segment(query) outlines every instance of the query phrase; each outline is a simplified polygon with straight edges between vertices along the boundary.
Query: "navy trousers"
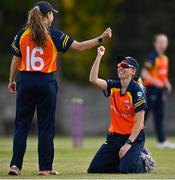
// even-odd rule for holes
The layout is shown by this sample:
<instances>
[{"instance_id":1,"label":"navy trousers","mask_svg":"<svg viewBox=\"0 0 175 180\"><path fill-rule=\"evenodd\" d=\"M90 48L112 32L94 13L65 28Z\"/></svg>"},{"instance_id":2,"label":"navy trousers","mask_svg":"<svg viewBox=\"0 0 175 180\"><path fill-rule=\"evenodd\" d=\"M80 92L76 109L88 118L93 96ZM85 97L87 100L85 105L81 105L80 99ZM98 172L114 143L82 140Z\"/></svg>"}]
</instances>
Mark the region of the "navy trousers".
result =
<instances>
[{"instance_id":1,"label":"navy trousers","mask_svg":"<svg viewBox=\"0 0 175 180\"><path fill-rule=\"evenodd\" d=\"M37 72L35 73L25 72L21 72L19 76L19 81L17 85L16 113L15 125L15 129L13 143L13 156L11 161L10 166L15 165L20 169L22 168L23 158L25 153L26 147L26 142L28 134L34 114L36 108L37 115L38 125L38 140L39 170L52 170L52 166L54 155L54 145L53 140L55 132L55 117L56 101L56 97L58 89L56 80L55 79L54 74L46 74Z\"/></svg>"},{"instance_id":2,"label":"navy trousers","mask_svg":"<svg viewBox=\"0 0 175 180\"><path fill-rule=\"evenodd\" d=\"M125 156L120 159L119 156L119 151L121 147L125 144L127 139L128 139L129 135L113 134L108 134L107 137L106 141L104 143L97 152L90 164L90 165L87 171L89 173L138 173L142 173L146 172L145 165L141 158L140 157L141 152L145 151L144 150L145 134L143 130L142 130L135 141L134 142L132 146L129 150L125 155Z\"/></svg>"},{"instance_id":3,"label":"navy trousers","mask_svg":"<svg viewBox=\"0 0 175 180\"><path fill-rule=\"evenodd\" d=\"M164 88L148 87L146 87L146 93L148 108L146 111L145 116L145 121L146 121L148 116L151 111L153 112L154 125L156 134L159 143L160 142L164 142L166 140L164 128L164 124L165 106L165 101L166 97L165 90Z\"/></svg>"}]
</instances>

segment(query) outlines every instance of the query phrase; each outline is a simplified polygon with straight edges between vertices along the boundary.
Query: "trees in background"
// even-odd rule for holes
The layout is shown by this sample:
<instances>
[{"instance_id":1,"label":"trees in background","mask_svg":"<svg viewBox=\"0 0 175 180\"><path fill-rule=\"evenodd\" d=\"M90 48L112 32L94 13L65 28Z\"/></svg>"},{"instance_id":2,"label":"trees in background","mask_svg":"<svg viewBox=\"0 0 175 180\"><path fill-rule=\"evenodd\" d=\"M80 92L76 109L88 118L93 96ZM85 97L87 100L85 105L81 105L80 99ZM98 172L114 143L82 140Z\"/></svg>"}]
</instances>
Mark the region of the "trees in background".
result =
<instances>
[{"instance_id":1,"label":"trees in background","mask_svg":"<svg viewBox=\"0 0 175 180\"><path fill-rule=\"evenodd\" d=\"M114 7L117 14L117 21L113 21L113 29L116 35L112 42L112 52L111 56L110 67L114 66L116 62L114 61L113 57L116 57L116 55L121 54L134 56L139 61L141 66L145 57L153 48L152 44L154 35L158 33L165 33L169 38L169 46L167 52L167 54L170 59L170 76L171 80L174 80L175 62L175 26L173 22L175 21L175 1L171 0L167 1L163 0L141 0L143 1L135 0L123 1L120 7ZM115 76L115 70L113 67L112 71L113 76Z\"/></svg>"},{"instance_id":2,"label":"trees in background","mask_svg":"<svg viewBox=\"0 0 175 180\"><path fill-rule=\"evenodd\" d=\"M101 33L108 27L112 27L112 22L115 18L116 13L114 7L119 6L122 1L110 0L111 1L101 0L90 0L86 1L78 0L62 0L60 6L61 11L60 16L60 27L67 33L78 41L86 40L92 38L97 37ZM88 78L91 66L96 56L97 48L93 48L95 49L84 52L78 53L70 52L63 57L62 65L63 72L63 76L71 80L75 80L81 82L88 82ZM105 77L109 77L110 72L109 63L109 56L111 52L110 45L113 39L109 41L102 44L106 46L106 53L101 64L100 71L100 76Z\"/></svg>"},{"instance_id":3,"label":"trees in background","mask_svg":"<svg viewBox=\"0 0 175 180\"><path fill-rule=\"evenodd\" d=\"M113 39L105 43L106 53L100 67L100 75L104 78L109 78L112 71L112 77L116 77L116 63L115 58L118 54L129 55L133 56L138 59L141 65L145 56L152 48L152 39L155 33L163 32L167 34L170 41L170 45L167 53L170 58L170 74L173 80L175 49L175 44L174 40L175 36L175 29L174 24L175 16L174 12L175 6L175 1L171 0L167 1L163 0L156 1L146 0L131 0L127 1L123 0L90 0L86 1L78 0L50 0L50 2L60 10L60 14L56 18L58 21L53 25L58 28L77 40L80 41L95 37L101 33L106 27L111 26L113 30ZM10 44L18 30L26 22L28 9L29 10L37 0L1 0L0 3L0 43L0 81L7 81L8 79L9 68L11 60L9 53ZM88 82L88 77L90 69L96 55L96 48L93 49L86 52L77 53L71 52L62 55L62 67L63 77L70 80L74 80L78 82Z\"/></svg>"}]
</instances>

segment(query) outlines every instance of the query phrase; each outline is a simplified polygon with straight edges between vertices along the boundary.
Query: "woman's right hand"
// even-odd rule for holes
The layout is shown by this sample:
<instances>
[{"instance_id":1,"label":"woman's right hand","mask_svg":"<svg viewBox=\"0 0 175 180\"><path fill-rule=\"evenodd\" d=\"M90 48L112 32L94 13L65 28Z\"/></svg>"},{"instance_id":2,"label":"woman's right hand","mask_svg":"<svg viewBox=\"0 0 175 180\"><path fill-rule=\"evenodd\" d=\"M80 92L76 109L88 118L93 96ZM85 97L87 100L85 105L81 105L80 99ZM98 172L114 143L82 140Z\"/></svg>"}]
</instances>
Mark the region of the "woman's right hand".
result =
<instances>
[{"instance_id":1,"label":"woman's right hand","mask_svg":"<svg viewBox=\"0 0 175 180\"><path fill-rule=\"evenodd\" d=\"M9 82L8 89L10 93L15 94L16 92L16 82L14 80L13 82Z\"/></svg>"},{"instance_id":2,"label":"woman's right hand","mask_svg":"<svg viewBox=\"0 0 175 180\"><path fill-rule=\"evenodd\" d=\"M101 47L98 47L97 52L99 56L103 56L105 52L105 48L103 46L99 46Z\"/></svg>"},{"instance_id":3,"label":"woman's right hand","mask_svg":"<svg viewBox=\"0 0 175 180\"><path fill-rule=\"evenodd\" d=\"M104 40L108 39L112 37L112 31L110 27L108 28L104 31L100 37L104 39Z\"/></svg>"}]
</instances>

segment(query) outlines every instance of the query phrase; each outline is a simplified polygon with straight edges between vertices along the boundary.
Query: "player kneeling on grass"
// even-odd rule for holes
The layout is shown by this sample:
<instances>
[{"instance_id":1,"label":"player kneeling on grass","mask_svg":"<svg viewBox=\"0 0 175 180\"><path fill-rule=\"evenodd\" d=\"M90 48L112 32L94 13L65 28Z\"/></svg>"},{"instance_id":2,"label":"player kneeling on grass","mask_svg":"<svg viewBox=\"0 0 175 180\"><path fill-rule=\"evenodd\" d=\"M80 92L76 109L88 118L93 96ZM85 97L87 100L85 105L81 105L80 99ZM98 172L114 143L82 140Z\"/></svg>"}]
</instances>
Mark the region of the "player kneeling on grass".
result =
<instances>
[{"instance_id":1,"label":"player kneeling on grass","mask_svg":"<svg viewBox=\"0 0 175 180\"><path fill-rule=\"evenodd\" d=\"M140 85L136 82L138 79L139 64L134 58L130 57L125 57L121 56L117 58L117 69L119 80L103 80L98 77L99 67L101 59L105 52L105 48L102 46L98 48L98 53L95 61L93 65L91 70L89 79L92 84L104 91L104 95L107 97L110 97L110 108L111 120L108 133L107 138L103 145L100 148L93 159L88 169L88 173L114 173L118 172L123 173L142 173L147 172L154 171L156 167L155 163L148 151L144 149L145 138L144 125L144 120L145 110L147 107L145 95Z\"/></svg>"}]
</instances>

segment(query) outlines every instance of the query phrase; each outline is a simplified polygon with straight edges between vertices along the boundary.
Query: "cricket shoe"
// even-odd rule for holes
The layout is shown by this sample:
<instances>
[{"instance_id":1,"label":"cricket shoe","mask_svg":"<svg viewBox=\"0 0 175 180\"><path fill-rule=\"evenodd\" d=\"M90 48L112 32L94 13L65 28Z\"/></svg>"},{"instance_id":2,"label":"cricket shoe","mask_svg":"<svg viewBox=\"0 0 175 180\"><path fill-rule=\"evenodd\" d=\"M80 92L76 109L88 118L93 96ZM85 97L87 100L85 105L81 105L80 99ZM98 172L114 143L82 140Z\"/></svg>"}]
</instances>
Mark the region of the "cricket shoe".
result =
<instances>
[{"instance_id":1,"label":"cricket shoe","mask_svg":"<svg viewBox=\"0 0 175 180\"><path fill-rule=\"evenodd\" d=\"M146 170L147 172L151 172L155 171L156 167L156 164L152 157L150 152L148 150L144 149L144 150L141 154L140 156L143 161L144 161Z\"/></svg>"}]
</instances>

